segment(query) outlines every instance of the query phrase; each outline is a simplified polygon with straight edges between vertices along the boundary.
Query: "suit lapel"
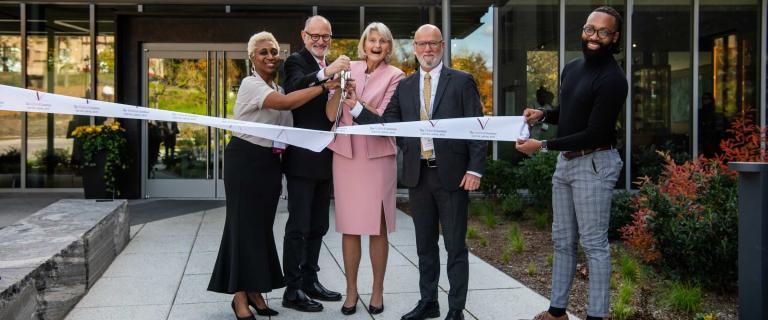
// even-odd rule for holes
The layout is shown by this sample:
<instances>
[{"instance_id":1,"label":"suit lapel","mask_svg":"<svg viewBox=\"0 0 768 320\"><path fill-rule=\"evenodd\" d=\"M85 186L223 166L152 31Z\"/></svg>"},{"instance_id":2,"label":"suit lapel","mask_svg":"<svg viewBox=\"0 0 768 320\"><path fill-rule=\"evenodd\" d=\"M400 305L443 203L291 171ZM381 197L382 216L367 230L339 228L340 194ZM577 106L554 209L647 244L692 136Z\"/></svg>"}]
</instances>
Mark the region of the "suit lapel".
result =
<instances>
[{"instance_id":1,"label":"suit lapel","mask_svg":"<svg viewBox=\"0 0 768 320\"><path fill-rule=\"evenodd\" d=\"M420 95L421 95L419 87L420 83L420 77L418 69L415 73L410 76L410 81L414 83L408 87L412 88L411 93L412 99L411 97L412 105L416 107L410 110L415 110L414 118L410 120L403 119L406 121L416 121L420 120L421 104Z\"/></svg>"},{"instance_id":2,"label":"suit lapel","mask_svg":"<svg viewBox=\"0 0 768 320\"><path fill-rule=\"evenodd\" d=\"M304 59L312 71L318 71L321 69L320 68L316 60L309 50L308 51L306 47L303 47L299 52L299 53Z\"/></svg>"},{"instance_id":3,"label":"suit lapel","mask_svg":"<svg viewBox=\"0 0 768 320\"><path fill-rule=\"evenodd\" d=\"M447 86L450 79L450 74L453 70L449 68L444 66L440 74L440 78L434 100L432 113L433 117L435 115L440 105L441 99L445 91Z\"/></svg>"}]
</instances>

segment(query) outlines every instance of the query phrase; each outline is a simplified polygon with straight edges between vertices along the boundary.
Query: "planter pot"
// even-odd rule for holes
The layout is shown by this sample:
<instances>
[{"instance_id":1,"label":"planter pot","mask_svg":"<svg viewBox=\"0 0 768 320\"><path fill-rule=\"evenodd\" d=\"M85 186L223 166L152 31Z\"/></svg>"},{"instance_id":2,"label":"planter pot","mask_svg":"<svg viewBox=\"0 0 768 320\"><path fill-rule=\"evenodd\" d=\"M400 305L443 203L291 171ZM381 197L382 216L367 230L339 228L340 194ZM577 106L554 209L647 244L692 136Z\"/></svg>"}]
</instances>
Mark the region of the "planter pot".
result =
<instances>
[{"instance_id":1,"label":"planter pot","mask_svg":"<svg viewBox=\"0 0 768 320\"><path fill-rule=\"evenodd\" d=\"M86 166L82 168L82 174L85 199L113 199L113 193L106 190L106 184L104 179L105 165L107 155L106 151L99 151L94 157L95 166Z\"/></svg>"}]
</instances>

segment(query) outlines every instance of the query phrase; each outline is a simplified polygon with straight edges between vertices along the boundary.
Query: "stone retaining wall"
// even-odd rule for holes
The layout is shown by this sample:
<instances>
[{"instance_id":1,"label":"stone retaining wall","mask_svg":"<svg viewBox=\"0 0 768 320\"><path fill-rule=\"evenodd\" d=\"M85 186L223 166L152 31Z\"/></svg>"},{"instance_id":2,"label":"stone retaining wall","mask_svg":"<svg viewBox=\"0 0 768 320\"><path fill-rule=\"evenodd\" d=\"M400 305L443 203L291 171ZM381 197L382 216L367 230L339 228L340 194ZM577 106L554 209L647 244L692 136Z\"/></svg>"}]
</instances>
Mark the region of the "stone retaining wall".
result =
<instances>
[{"instance_id":1,"label":"stone retaining wall","mask_svg":"<svg viewBox=\"0 0 768 320\"><path fill-rule=\"evenodd\" d=\"M16 223L0 230L0 319L7 320L49 319L54 320L63 319L102 274L127 244L129 240L129 217L126 200L104 201L67 199L59 201Z\"/></svg>"}]
</instances>

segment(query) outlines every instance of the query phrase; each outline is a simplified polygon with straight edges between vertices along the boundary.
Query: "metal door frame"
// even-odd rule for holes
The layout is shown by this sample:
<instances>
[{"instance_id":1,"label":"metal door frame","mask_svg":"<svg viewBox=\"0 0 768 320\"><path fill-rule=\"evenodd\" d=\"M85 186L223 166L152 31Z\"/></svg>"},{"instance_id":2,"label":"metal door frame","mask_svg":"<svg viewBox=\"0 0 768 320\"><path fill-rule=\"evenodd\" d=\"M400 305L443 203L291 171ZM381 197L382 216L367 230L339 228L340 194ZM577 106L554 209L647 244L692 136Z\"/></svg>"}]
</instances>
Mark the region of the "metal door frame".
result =
<instances>
[{"instance_id":1,"label":"metal door frame","mask_svg":"<svg viewBox=\"0 0 768 320\"><path fill-rule=\"evenodd\" d=\"M148 98L148 63L150 58L175 58L204 59L208 60L206 83L207 98L206 103L207 115L218 117L221 109L219 91L221 81L226 81L225 70L220 70L219 62L224 61L228 58L248 58L245 45L240 43L147 43L142 45L141 88L142 95L141 99L143 107L149 107ZM225 198L223 180L219 173L219 163L218 158L223 150L219 144L221 130L209 127L208 136L208 144L213 143L213 148L208 147L206 158L206 179L148 179L148 173L149 169L146 155L148 148L148 123L145 119L142 123L141 148L142 152L141 163L141 189L145 198L153 197L168 198ZM208 172L212 160L213 164L212 173Z\"/></svg>"}]
</instances>

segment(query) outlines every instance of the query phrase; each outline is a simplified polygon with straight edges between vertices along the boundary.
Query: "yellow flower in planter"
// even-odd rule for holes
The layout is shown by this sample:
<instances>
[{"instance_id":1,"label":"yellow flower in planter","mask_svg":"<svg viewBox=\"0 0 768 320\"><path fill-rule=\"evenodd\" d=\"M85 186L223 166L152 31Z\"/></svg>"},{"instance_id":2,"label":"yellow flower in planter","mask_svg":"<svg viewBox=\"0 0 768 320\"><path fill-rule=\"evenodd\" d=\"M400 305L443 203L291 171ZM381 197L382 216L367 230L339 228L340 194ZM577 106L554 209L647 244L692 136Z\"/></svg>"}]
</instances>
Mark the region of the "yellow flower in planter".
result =
<instances>
[{"instance_id":1,"label":"yellow flower in planter","mask_svg":"<svg viewBox=\"0 0 768 320\"><path fill-rule=\"evenodd\" d=\"M105 153L106 157L104 165L104 180L106 184L106 190L116 195L120 195L117 189L117 179L119 172L127 167L128 160L125 150L127 146L127 141L121 131L125 131L117 121L110 124L106 124L89 126L79 126L72 131L72 136L82 141L83 153L83 167L95 167L98 153Z\"/></svg>"}]
</instances>

